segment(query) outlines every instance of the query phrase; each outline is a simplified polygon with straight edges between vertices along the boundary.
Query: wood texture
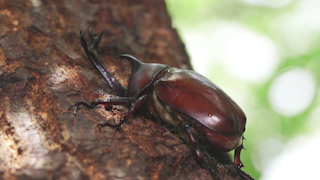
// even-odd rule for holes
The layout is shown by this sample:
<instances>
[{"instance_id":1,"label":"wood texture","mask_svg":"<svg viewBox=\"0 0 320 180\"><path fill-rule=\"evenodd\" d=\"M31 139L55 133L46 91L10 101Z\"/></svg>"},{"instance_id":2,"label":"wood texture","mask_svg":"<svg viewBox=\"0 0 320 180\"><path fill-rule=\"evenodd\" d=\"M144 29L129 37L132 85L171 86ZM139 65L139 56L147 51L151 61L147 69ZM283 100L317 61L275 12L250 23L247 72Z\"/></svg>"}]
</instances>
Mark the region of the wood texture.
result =
<instances>
[{"instance_id":1,"label":"wood texture","mask_svg":"<svg viewBox=\"0 0 320 180\"><path fill-rule=\"evenodd\" d=\"M80 109L76 117L68 108L75 102L81 100L90 102L96 99L113 96L110 89L89 61L84 57L79 38L79 31L82 30L87 36L88 28L92 27L95 35L104 30L104 36L101 42L99 51L100 59L110 72L126 87L130 71L129 62L114 59L118 54L128 53L145 62L157 62L181 68L191 68L184 46L173 28L163 0L119 0L115 1L81 0L12 0L0 0L0 153L0 179L156 179L213 179L208 171L199 167L195 160L190 147L182 142L177 136L142 112L133 118L119 129L105 127L99 132L96 127L97 124L106 121L118 121L126 112L125 108L119 106L107 111L102 107L92 110ZM250 177L230 164L222 164L218 162L217 172L222 179L250 179Z\"/></svg>"}]
</instances>

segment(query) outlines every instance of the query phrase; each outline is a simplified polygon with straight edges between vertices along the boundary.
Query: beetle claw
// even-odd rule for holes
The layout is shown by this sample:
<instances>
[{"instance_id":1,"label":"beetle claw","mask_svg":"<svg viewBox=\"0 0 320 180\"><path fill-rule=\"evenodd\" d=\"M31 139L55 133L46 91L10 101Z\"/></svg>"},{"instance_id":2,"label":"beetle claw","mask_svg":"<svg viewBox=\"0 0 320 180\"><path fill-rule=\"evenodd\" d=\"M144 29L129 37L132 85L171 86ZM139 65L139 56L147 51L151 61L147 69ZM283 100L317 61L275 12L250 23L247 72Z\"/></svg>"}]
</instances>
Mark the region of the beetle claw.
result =
<instances>
[{"instance_id":1,"label":"beetle claw","mask_svg":"<svg viewBox=\"0 0 320 180\"><path fill-rule=\"evenodd\" d=\"M73 111L75 116L77 114L77 110L80 105L82 105L90 109L93 107L91 102L91 104L86 104L88 103L81 101L79 101L74 104L75 105L70 106L68 110L72 110L70 109L74 108Z\"/></svg>"},{"instance_id":2,"label":"beetle claw","mask_svg":"<svg viewBox=\"0 0 320 180\"><path fill-rule=\"evenodd\" d=\"M68 110L70 110L75 106L73 105L69 107Z\"/></svg>"},{"instance_id":3,"label":"beetle claw","mask_svg":"<svg viewBox=\"0 0 320 180\"><path fill-rule=\"evenodd\" d=\"M89 33L90 43L88 47L90 51L96 53L97 51L98 46L102 38L103 32L103 31L97 36L93 36L92 33L92 28L89 28Z\"/></svg>"},{"instance_id":4,"label":"beetle claw","mask_svg":"<svg viewBox=\"0 0 320 180\"><path fill-rule=\"evenodd\" d=\"M98 131L101 132L102 125L101 124L97 124Z\"/></svg>"},{"instance_id":5,"label":"beetle claw","mask_svg":"<svg viewBox=\"0 0 320 180\"><path fill-rule=\"evenodd\" d=\"M108 123L100 123L96 125L98 126L97 127L99 131L100 133L101 131L101 129L102 127L112 125Z\"/></svg>"},{"instance_id":6,"label":"beetle claw","mask_svg":"<svg viewBox=\"0 0 320 180\"><path fill-rule=\"evenodd\" d=\"M74 108L73 111L74 111L73 115L74 113L74 116L76 116L76 112L77 108L76 104L73 105L68 108L68 110L72 110L70 109Z\"/></svg>"},{"instance_id":7,"label":"beetle claw","mask_svg":"<svg viewBox=\"0 0 320 180\"><path fill-rule=\"evenodd\" d=\"M234 164L235 167L239 169L240 169L245 166L241 163L239 164L241 165Z\"/></svg>"}]
</instances>

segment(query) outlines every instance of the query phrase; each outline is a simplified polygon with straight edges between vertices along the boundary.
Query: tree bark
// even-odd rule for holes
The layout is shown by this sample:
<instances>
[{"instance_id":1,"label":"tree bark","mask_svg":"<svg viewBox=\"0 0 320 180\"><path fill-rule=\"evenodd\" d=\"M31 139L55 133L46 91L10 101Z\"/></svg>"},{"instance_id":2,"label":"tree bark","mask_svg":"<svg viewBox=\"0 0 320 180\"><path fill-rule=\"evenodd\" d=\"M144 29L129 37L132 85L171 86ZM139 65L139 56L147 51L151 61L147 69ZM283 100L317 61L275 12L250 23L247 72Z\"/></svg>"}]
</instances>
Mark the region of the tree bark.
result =
<instances>
[{"instance_id":1,"label":"tree bark","mask_svg":"<svg viewBox=\"0 0 320 180\"><path fill-rule=\"evenodd\" d=\"M126 87L130 73L129 62L114 59L118 55L124 53L133 55L144 62L157 62L175 67L192 69L183 44L173 28L163 0L125 0L109 1L87 0L12 0L0 0L0 153L0 179L193 179L214 179L207 169L202 169L196 162L190 147L168 130L144 113L134 116L129 122L122 125L121 129L105 127L99 132L96 125L106 121L118 121L126 112L126 108L118 106L106 111L103 106L90 111L82 108L75 117L68 108L77 101L82 100L89 102L98 99L114 96L110 89L93 66L84 56L79 39L79 31L83 30L86 37L88 28L92 27L95 34L105 31L99 49L100 59L110 72ZM251 179L248 175L230 164L218 162L217 173L221 179Z\"/></svg>"}]
</instances>

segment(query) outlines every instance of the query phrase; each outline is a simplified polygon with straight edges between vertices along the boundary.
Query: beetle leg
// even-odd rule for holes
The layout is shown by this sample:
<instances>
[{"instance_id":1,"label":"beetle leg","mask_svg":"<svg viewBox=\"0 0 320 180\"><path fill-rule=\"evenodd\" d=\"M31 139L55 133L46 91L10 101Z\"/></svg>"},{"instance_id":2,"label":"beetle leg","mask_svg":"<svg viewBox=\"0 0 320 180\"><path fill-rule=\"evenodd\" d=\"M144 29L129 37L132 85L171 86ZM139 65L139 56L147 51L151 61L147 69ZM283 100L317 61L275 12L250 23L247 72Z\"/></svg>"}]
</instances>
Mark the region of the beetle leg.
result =
<instances>
[{"instance_id":1,"label":"beetle leg","mask_svg":"<svg viewBox=\"0 0 320 180\"><path fill-rule=\"evenodd\" d=\"M74 114L75 116L77 111L77 110L80 105L84 106L90 109L91 109L100 104L111 105L130 105L134 100L134 98L128 97L120 97L116 98L100 99L93 101L89 104L83 101L79 101L77 102L69 108L69 110L73 108Z\"/></svg>"},{"instance_id":2,"label":"beetle leg","mask_svg":"<svg viewBox=\"0 0 320 180\"><path fill-rule=\"evenodd\" d=\"M209 170L209 171L213 177L217 177L215 178L220 179L218 175L215 172L214 167L213 167L209 164L213 162L211 162L207 164L204 160L204 158L201 152L200 148L197 143L196 140L196 139L189 124L185 122L182 122L182 126L186 131L187 134L192 148L195 154L196 158L196 160L201 167L205 169Z\"/></svg>"},{"instance_id":3,"label":"beetle leg","mask_svg":"<svg viewBox=\"0 0 320 180\"><path fill-rule=\"evenodd\" d=\"M124 88L116 78L109 72L104 68L98 58L97 52L97 48L100 42L103 33L101 32L99 36L94 37L91 32L91 27L89 30L90 44L91 45L87 46L86 40L85 40L81 31L80 32L80 38L82 46L88 58L94 65L103 77L115 94L115 95L120 96L124 96L126 92L126 88Z\"/></svg>"},{"instance_id":4,"label":"beetle leg","mask_svg":"<svg viewBox=\"0 0 320 180\"><path fill-rule=\"evenodd\" d=\"M189 124L185 122L183 122L182 125L184 129L185 129L189 139L191 146L194 151L196 158L197 162L202 165L204 164L203 161L203 159L201 153L200 148L199 148L195 138Z\"/></svg>"},{"instance_id":5,"label":"beetle leg","mask_svg":"<svg viewBox=\"0 0 320 180\"><path fill-rule=\"evenodd\" d=\"M100 131L103 126L119 127L125 122L133 116L133 115L136 111L145 101L147 97L147 95L145 95L140 97L132 104L132 105L129 109L129 111L127 115L121 118L119 123L117 124L111 124L106 122L98 124L97 126Z\"/></svg>"},{"instance_id":6,"label":"beetle leg","mask_svg":"<svg viewBox=\"0 0 320 180\"><path fill-rule=\"evenodd\" d=\"M243 141L240 146L235 149L234 159L234 163L236 166L240 168L244 167L244 166L240 159L240 154L242 149L244 149L243 145Z\"/></svg>"}]
</instances>

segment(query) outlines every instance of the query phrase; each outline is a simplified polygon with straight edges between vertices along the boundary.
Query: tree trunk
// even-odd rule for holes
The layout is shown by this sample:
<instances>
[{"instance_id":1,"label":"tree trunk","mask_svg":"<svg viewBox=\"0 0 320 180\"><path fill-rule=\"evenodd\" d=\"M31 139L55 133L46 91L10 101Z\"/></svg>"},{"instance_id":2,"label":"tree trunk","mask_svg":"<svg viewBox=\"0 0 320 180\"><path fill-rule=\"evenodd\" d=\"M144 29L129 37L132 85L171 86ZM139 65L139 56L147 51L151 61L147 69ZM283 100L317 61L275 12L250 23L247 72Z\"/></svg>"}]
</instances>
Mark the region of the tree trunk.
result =
<instances>
[{"instance_id":1,"label":"tree trunk","mask_svg":"<svg viewBox=\"0 0 320 180\"><path fill-rule=\"evenodd\" d=\"M163 0L125 0L109 1L87 0L0 0L0 153L0 179L193 179L214 179L207 169L202 169L196 162L190 147L182 142L178 137L143 113L132 118L129 122L122 125L121 129L105 127L99 132L96 125L108 121L118 121L126 112L126 108L118 106L107 111L101 106L90 111L80 107L77 116L67 109L78 100L90 101L112 96L112 92L94 67L84 56L79 39L79 33L81 29L87 38L88 27L92 27L94 35L105 31L99 49L100 59L110 72L126 87L130 73L129 62L114 59L118 55L124 53L130 54L145 62L156 62L180 68L191 68L184 46L173 28ZM251 179L248 175L231 165L218 162L217 173L221 179Z\"/></svg>"}]
</instances>

